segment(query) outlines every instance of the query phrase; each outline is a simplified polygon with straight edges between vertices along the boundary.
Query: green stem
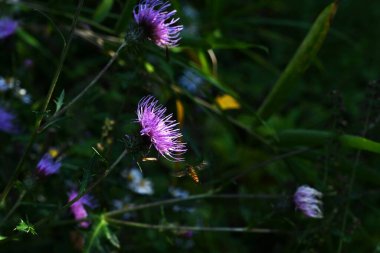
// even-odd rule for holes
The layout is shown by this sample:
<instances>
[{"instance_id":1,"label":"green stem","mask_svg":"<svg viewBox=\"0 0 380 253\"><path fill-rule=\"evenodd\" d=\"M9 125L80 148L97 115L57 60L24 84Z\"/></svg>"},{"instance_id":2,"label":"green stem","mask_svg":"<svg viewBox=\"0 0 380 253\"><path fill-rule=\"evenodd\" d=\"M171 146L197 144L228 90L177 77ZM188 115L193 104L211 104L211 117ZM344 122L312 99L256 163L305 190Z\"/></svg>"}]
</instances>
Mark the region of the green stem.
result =
<instances>
[{"instance_id":1,"label":"green stem","mask_svg":"<svg viewBox=\"0 0 380 253\"><path fill-rule=\"evenodd\" d=\"M40 115L37 118L35 125L34 130L27 146L13 174L1 195L0 205L3 206L5 205L5 201L15 181L21 172L24 163L38 134L38 130L45 115L50 101L55 89L58 80L62 70L63 64L65 60L73 37L75 28L77 23L80 12L83 5L84 0L80 0L72 23L69 38L67 44L65 42L63 50L60 57L59 64L54 75Z\"/></svg>"},{"instance_id":2,"label":"green stem","mask_svg":"<svg viewBox=\"0 0 380 253\"><path fill-rule=\"evenodd\" d=\"M170 199L159 201L149 203L136 206L128 206L124 208L109 212L105 213L105 217L109 217L113 216L127 212L136 211L142 209L158 206L170 204L172 204L185 201L207 198L213 195L214 192L209 192L205 194L193 195L186 198L178 198Z\"/></svg>"},{"instance_id":3,"label":"green stem","mask_svg":"<svg viewBox=\"0 0 380 253\"><path fill-rule=\"evenodd\" d=\"M100 221L98 222L91 235L89 240L88 245L84 251L85 253L90 252L91 252L91 250L96 238L97 238L99 234L107 224L106 219L105 221L104 216L102 216L101 218L100 216Z\"/></svg>"},{"instance_id":4,"label":"green stem","mask_svg":"<svg viewBox=\"0 0 380 253\"><path fill-rule=\"evenodd\" d=\"M110 223L134 227L149 229L165 230L184 231L197 231L216 232L220 232L255 233L288 233L290 232L274 229L261 228L239 227L211 227L189 226L179 226L168 224L170 225L158 225L142 223L128 221L118 220L106 217L106 220Z\"/></svg>"},{"instance_id":5,"label":"green stem","mask_svg":"<svg viewBox=\"0 0 380 253\"><path fill-rule=\"evenodd\" d=\"M4 223L13 213L20 205L22 200L24 197L26 193L25 189L20 195L17 201L16 202L7 214L2 221L1 220L0 226L4 224Z\"/></svg>"},{"instance_id":6,"label":"green stem","mask_svg":"<svg viewBox=\"0 0 380 253\"><path fill-rule=\"evenodd\" d=\"M353 165L350 177L347 194L348 197L343 216L343 220L341 230L342 234L344 234L344 229L345 231L346 227L348 212L350 208L350 198L349 198L352 193L352 190L354 182L355 181L357 168L359 164L361 154L361 150L358 150L356 154L354 165ZM364 129L362 133L363 138L366 136L368 128L369 122L370 117L373 105L373 100L376 98L374 97L373 96L369 103L367 113L364 124ZM343 248L343 240L344 236L342 236L339 241L337 253L341 253Z\"/></svg>"},{"instance_id":7,"label":"green stem","mask_svg":"<svg viewBox=\"0 0 380 253\"><path fill-rule=\"evenodd\" d=\"M53 116L50 121L58 117L66 111L78 101L90 88L94 86L97 82L104 74L114 62L117 58L123 48L127 45L126 41L124 41L113 55L108 62L103 68L93 79L83 90L64 107L60 110L56 112Z\"/></svg>"}]
</instances>

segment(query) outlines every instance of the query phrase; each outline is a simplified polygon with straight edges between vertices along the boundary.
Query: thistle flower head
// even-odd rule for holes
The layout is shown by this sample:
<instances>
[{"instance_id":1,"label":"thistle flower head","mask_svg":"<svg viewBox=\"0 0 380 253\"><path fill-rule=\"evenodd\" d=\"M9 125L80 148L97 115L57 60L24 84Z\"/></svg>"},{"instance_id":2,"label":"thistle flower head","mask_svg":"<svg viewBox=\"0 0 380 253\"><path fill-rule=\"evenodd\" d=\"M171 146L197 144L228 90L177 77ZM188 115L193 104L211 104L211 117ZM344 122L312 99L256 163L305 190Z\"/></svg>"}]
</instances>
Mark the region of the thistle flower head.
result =
<instances>
[{"instance_id":1,"label":"thistle flower head","mask_svg":"<svg viewBox=\"0 0 380 253\"><path fill-rule=\"evenodd\" d=\"M149 137L151 142L159 153L167 159L173 161L183 161L181 155L187 151L185 144L180 141L182 135L177 127L178 123L174 120L172 120L172 114L165 116L166 108L158 104L158 102L153 96L147 96L140 100L137 111L138 121L142 127L140 134Z\"/></svg>"},{"instance_id":2,"label":"thistle flower head","mask_svg":"<svg viewBox=\"0 0 380 253\"><path fill-rule=\"evenodd\" d=\"M307 217L316 218L323 218L323 214L320 208L322 204L322 202L318 199L323 196L322 193L306 185L305 185L298 187L298 188L294 195L294 203L295 201L296 208L300 209Z\"/></svg>"},{"instance_id":3,"label":"thistle flower head","mask_svg":"<svg viewBox=\"0 0 380 253\"><path fill-rule=\"evenodd\" d=\"M0 39L3 39L12 35L16 30L18 26L18 22L8 17L5 17L0 19Z\"/></svg>"},{"instance_id":4,"label":"thistle flower head","mask_svg":"<svg viewBox=\"0 0 380 253\"><path fill-rule=\"evenodd\" d=\"M37 165L37 169L39 174L45 176L47 176L58 173L61 166L62 165L61 162L55 160L56 156L57 156L58 152L56 149L52 149L48 151L50 152L45 153Z\"/></svg>"},{"instance_id":5,"label":"thistle flower head","mask_svg":"<svg viewBox=\"0 0 380 253\"><path fill-rule=\"evenodd\" d=\"M15 120L16 116L4 108L0 106L0 131L7 133L13 134L18 132L18 128L15 123Z\"/></svg>"},{"instance_id":6,"label":"thistle flower head","mask_svg":"<svg viewBox=\"0 0 380 253\"><path fill-rule=\"evenodd\" d=\"M166 10L170 7L170 2L164 2L160 0L143 0L135 7L134 12L134 18L136 22L142 29L144 34L148 39L152 41L157 45L161 47L176 47L180 39L180 32L184 27L181 25L174 25L180 18L172 18L175 14L177 10L170 11L170 12Z\"/></svg>"},{"instance_id":7,"label":"thistle flower head","mask_svg":"<svg viewBox=\"0 0 380 253\"><path fill-rule=\"evenodd\" d=\"M95 206L93 198L90 195L86 194L70 206L71 211L74 216L75 220L80 220L84 219L88 217L88 214L85 208L85 205L91 208L94 208ZM74 190L72 190L69 194L69 202L76 198L78 194L78 192ZM80 221L79 226L83 228L88 228L90 224L90 222L86 221Z\"/></svg>"}]
</instances>

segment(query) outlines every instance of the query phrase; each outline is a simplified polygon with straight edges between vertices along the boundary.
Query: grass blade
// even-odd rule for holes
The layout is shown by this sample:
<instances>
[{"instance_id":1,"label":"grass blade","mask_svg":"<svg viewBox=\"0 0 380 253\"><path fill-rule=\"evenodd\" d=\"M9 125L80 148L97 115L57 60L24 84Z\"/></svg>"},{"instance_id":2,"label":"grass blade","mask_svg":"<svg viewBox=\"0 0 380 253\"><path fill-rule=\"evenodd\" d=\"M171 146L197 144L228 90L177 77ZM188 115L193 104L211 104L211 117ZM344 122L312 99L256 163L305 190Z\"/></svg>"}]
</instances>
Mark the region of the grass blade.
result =
<instances>
[{"instance_id":1,"label":"grass blade","mask_svg":"<svg viewBox=\"0 0 380 253\"><path fill-rule=\"evenodd\" d=\"M280 108L287 96L294 88L296 84L296 80L301 76L314 59L322 45L327 35L333 18L337 9L337 3L332 3L323 10L314 23L303 41L272 89L270 93L266 98L264 102L258 110L259 115L264 119L268 118L273 113Z\"/></svg>"}]
</instances>

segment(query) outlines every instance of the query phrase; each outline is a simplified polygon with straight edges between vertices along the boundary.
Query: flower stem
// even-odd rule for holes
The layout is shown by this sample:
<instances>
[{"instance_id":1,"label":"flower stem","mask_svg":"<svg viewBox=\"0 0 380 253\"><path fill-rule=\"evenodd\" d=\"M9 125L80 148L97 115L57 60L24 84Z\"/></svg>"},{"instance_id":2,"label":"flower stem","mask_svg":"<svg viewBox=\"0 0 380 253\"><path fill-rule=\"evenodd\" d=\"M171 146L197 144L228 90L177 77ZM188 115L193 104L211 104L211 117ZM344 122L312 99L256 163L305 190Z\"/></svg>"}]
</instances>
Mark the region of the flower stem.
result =
<instances>
[{"instance_id":1,"label":"flower stem","mask_svg":"<svg viewBox=\"0 0 380 253\"><path fill-rule=\"evenodd\" d=\"M337 252L340 253L343 251L344 235L346 228L347 222L347 218L350 207L350 196L352 193L353 186L355 181L357 168L358 167L361 155L361 150L358 150L356 154L355 158L351 172L347 191L347 201L345 207L341 229L341 233L343 234L339 240ZM375 98L375 93L376 95L375 91L369 102L363 130L361 135L364 137L367 135L369 121L373 106L373 101Z\"/></svg>"},{"instance_id":2,"label":"flower stem","mask_svg":"<svg viewBox=\"0 0 380 253\"><path fill-rule=\"evenodd\" d=\"M214 193L212 192L207 192L209 193L194 195L190 196L186 198L178 198L170 199L159 201L149 203L136 206L128 206L124 208L109 212L105 213L105 216L108 217L113 216L127 212L134 211L147 208L164 205L167 204L171 204L179 202L187 201L192 200L205 198L209 197Z\"/></svg>"},{"instance_id":3,"label":"flower stem","mask_svg":"<svg viewBox=\"0 0 380 253\"><path fill-rule=\"evenodd\" d=\"M115 61L123 48L126 47L127 43L128 42L124 41L113 55L108 62L102 69L93 79L80 93L69 102L68 101L67 105L55 113L51 119L41 128L44 129L48 124L48 123L52 121L61 115L65 112L72 106L81 98L82 98L85 93L98 82L98 81Z\"/></svg>"},{"instance_id":4,"label":"flower stem","mask_svg":"<svg viewBox=\"0 0 380 253\"><path fill-rule=\"evenodd\" d=\"M214 194L218 191L214 190L207 193L189 196L185 198L176 198L158 201L140 205L134 206L128 206L124 208L109 212L103 214L107 217L115 216L122 213L134 211L152 207L181 202L199 199L210 198L232 198L236 199L241 198L269 199L282 198L285 196L276 195L254 194Z\"/></svg>"},{"instance_id":5,"label":"flower stem","mask_svg":"<svg viewBox=\"0 0 380 253\"><path fill-rule=\"evenodd\" d=\"M106 220L111 223L116 224L135 227L142 228L151 229L164 230L187 231L196 231L219 232L226 232L249 233L288 233L290 232L274 229L261 228L239 227L211 227L189 226L178 226L170 224L166 225L158 225L150 224L135 222L119 220L114 219L106 217Z\"/></svg>"},{"instance_id":6,"label":"flower stem","mask_svg":"<svg viewBox=\"0 0 380 253\"><path fill-rule=\"evenodd\" d=\"M80 0L78 4L70 30L68 42L64 44L63 50L61 54L58 66L54 75L47 95L41 112L38 116L35 124L33 132L31 136L28 144L14 172L3 191L0 198L0 206L5 206L5 201L15 181L21 172L24 163L39 132L38 130L45 115L59 78L62 71L64 61L65 61L72 39L74 35L74 32L84 0Z\"/></svg>"}]
</instances>

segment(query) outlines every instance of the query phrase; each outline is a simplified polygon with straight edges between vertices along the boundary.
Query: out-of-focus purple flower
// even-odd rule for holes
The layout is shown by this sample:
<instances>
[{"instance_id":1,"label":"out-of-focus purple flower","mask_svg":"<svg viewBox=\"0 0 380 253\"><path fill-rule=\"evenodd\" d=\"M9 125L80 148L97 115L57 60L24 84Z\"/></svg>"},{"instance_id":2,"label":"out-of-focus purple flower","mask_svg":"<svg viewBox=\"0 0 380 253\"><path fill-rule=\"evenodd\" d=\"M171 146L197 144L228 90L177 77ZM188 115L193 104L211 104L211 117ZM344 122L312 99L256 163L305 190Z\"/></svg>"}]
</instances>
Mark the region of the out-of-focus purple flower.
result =
<instances>
[{"instance_id":1,"label":"out-of-focus purple flower","mask_svg":"<svg viewBox=\"0 0 380 253\"><path fill-rule=\"evenodd\" d=\"M0 39L3 39L12 35L16 30L18 26L18 22L8 17L5 17L0 19Z\"/></svg>"},{"instance_id":2,"label":"out-of-focus purple flower","mask_svg":"<svg viewBox=\"0 0 380 253\"><path fill-rule=\"evenodd\" d=\"M294 195L294 201L296 205L296 208L300 209L307 217L316 218L323 218L323 214L320 208L321 204L323 203L319 200L323 195L323 194L315 189L305 185L299 187Z\"/></svg>"},{"instance_id":3,"label":"out-of-focus purple flower","mask_svg":"<svg viewBox=\"0 0 380 253\"><path fill-rule=\"evenodd\" d=\"M41 175L46 176L47 176L58 173L61 166L62 165L61 162L55 160L55 149L53 149L49 152L44 154L44 155L39 162L37 166L38 173Z\"/></svg>"},{"instance_id":4,"label":"out-of-focus purple flower","mask_svg":"<svg viewBox=\"0 0 380 253\"><path fill-rule=\"evenodd\" d=\"M16 116L12 113L8 111L4 108L0 106L0 131L7 133L14 134L18 132L18 128L16 124L15 123Z\"/></svg>"},{"instance_id":5,"label":"out-of-focus purple flower","mask_svg":"<svg viewBox=\"0 0 380 253\"><path fill-rule=\"evenodd\" d=\"M201 93L201 92L200 88L204 80L202 77L197 74L194 70L190 69L186 69L183 74L179 79L179 84L188 91L193 94Z\"/></svg>"},{"instance_id":6,"label":"out-of-focus purple flower","mask_svg":"<svg viewBox=\"0 0 380 253\"><path fill-rule=\"evenodd\" d=\"M74 216L75 220L80 220L84 219L88 217L88 214L85 208L85 205L91 208L95 208L95 204L93 199L90 195L86 194L70 206L71 211ZM73 199L77 197L78 193L78 192L74 190L69 193L69 202L73 200ZM91 222L87 221L81 221L78 225L83 228L88 228Z\"/></svg>"},{"instance_id":7,"label":"out-of-focus purple flower","mask_svg":"<svg viewBox=\"0 0 380 253\"><path fill-rule=\"evenodd\" d=\"M34 61L32 59L28 58L24 60L23 64L25 68L29 68L33 66L34 65Z\"/></svg>"},{"instance_id":8,"label":"out-of-focus purple flower","mask_svg":"<svg viewBox=\"0 0 380 253\"><path fill-rule=\"evenodd\" d=\"M136 22L142 29L144 34L148 39L152 41L157 45L161 47L176 47L180 39L180 32L184 27L181 25L174 25L180 18L171 18L176 14L176 10L168 12L167 10L170 6L170 2L164 2L160 0L143 0L135 7L134 12L134 18Z\"/></svg>"},{"instance_id":9,"label":"out-of-focus purple flower","mask_svg":"<svg viewBox=\"0 0 380 253\"><path fill-rule=\"evenodd\" d=\"M151 142L159 153L168 160L177 162L180 161L184 161L181 155L185 153L187 149L184 142L179 141L182 135L177 127L178 123L174 120L172 120L172 114L165 116L166 108L158 104L158 101L152 96L147 96L140 100L137 111L138 121L143 129L140 132L141 135L145 135L149 137Z\"/></svg>"}]
</instances>

